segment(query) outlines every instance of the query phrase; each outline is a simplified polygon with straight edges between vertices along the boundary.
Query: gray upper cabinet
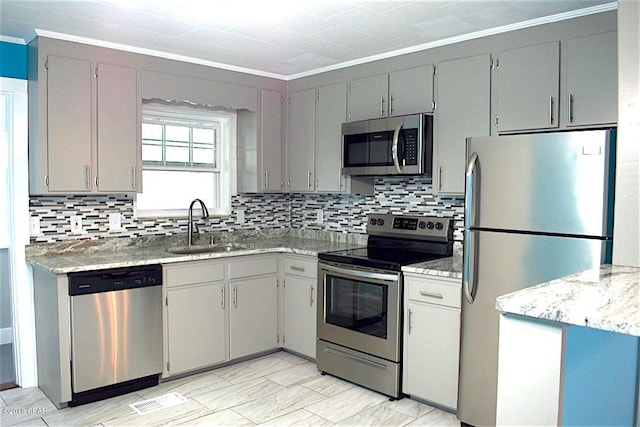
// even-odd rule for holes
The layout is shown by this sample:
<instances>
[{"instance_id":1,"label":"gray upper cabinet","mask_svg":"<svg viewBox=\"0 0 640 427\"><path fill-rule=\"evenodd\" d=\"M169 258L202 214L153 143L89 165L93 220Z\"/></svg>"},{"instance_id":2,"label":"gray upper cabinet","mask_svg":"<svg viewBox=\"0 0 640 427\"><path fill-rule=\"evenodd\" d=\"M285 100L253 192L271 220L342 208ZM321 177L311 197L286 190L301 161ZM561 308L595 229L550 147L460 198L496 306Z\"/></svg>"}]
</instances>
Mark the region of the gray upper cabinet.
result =
<instances>
[{"instance_id":1,"label":"gray upper cabinet","mask_svg":"<svg viewBox=\"0 0 640 427\"><path fill-rule=\"evenodd\" d=\"M316 191L325 192L338 192L344 190L345 178L341 175L342 135L342 125L346 120L347 98L347 83L339 83L334 85L319 87L317 91L316 114L316 136L315 157Z\"/></svg>"},{"instance_id":2,"label":"gray upper cabinet","mask_svg":"<svg viewBox=\"0 0 640 427\"><path fill-rule=\"evenodd\" d=\"M93 62L87 59L41 54L36 62L41 65L30 68L30 111L30 194L136 193L141 191L140 125L139 116L140 106L137 71L132 68Z\"/></svg>"},{"instance_id":3,"label":"gray upper cabinet","mask_svg":"<svg viewBox=\"0 0 640 427\"><path fill-rule=\"evenodd\" d=\"M49 55L46 62L46 91L47 98L44 102L46 119L40 123L46 127L39 136L40 150L47 153L46 170L38 174L41 179L31 183L32 187L37 193L58 192L86 193L92 191L92 150L93 131L92 120L92 71L90 61Z\"/></svg>"},{"instance_id":4,"label":"gray upper cabinet","mask_svg":"<svg viewBox=\"0 0 640 427\"><path fill-rule=\"evenodd\" d=\"M433 111L433 84L434 68L432 64L354 80L349 83L348 106L348 121L354 121L419 113L425 113Z\"/></svg>"},{"instance_id":5,"label":"gray upper cabinet","mask_svg":"<svg viewBox=\"0 0 640 427\"><path fill-rule=\"evenodd\" d=\"M490 136L490 97L491 57L487 54L443 62L438 65L436 77L437 83L437 107L434 114L435 128L434 155L434 194L458 195L465 194L465 139L471 136Z\"/></svg>"},{"instance_id":6,"label":"gray upper cabinet","mask_svg":"<svg viewBox=\"0 0 640 427\"><path fill-rule=\"evenodd\" d=\"M498 54L498 87L497 124L498 133L509 132L559 128L559 87L560 65L560 45L558 41L504 51Z\"/></svg>"},{"instance_id":7,"label":"gray upper cabinet","mask_svg":"<svg viewBox=\"0 0 640 427\"><path fill-rule=\"evenodd\" d=\"M281 92L263 89L262 91L261 106L261 148L262 170L261 175L262 183L261 187L263 192L282 192L282 102L283 100Z\"/></svg>"},{"instance_id":8,"label":"gray upper cabinet","mask_svg":"<svg viewBox=\"0 0 640 427\"><path fill-rule=\"evenodd\" d=\"M617 32L608 32L584 37L567 40L567 79L566 98L563 104L566 114L566 126L602 125L613 124L617 123Z\"/></svg>"},{"instance_id":9,"label":"gray upper cabinet","mask_svg":"<svg viewBox=\"0 0 640 427\"><path fill-rule=\"evenodd\" d=\"M287 123L288 131L287 155L288 161L288 189L292 192L313 192L314 186L315 123L316 114L315 110L316 94L315 88L290 93L289 99Z\"/></svg>"},{"instance_id":10,"label":"gray upper cabinet","mask_svg":"<svg viewBox=\"0 0 640 427\"><path fill-rule=\"evenodd\" d=\"M424 66L393 72L389 74L389 116L396 116L420 113L433 112L434 83L434 67L431 63Z\"/></svg>"},{"instance_id":11,"label":"gray upper cabinet","mask_svg":"<svg viewBox=\"0 0 640 427\"><path fill-rule=\"evenodd\" d=\"M349 84L349 88L348 103L349 107L348 116L348 121L354 121L384 117L388 117L388 97L389 79L388 74L384 74L353 80Z\"/></svg>"},{"instance_id":12,"label":"gray upper cabinet","mask_svg":"<svg viewBox=\"0 0 640 427\"><path fill-rule=\"evenodd\" d=\"M140 101L137 88L137 71L131 68L105 64L97 64L97 83L97 176L96 183L98 191L102 192L141 191L141 173L138 161L140 145L140 130L139 121Z\"/></svg>"}]
</instances>

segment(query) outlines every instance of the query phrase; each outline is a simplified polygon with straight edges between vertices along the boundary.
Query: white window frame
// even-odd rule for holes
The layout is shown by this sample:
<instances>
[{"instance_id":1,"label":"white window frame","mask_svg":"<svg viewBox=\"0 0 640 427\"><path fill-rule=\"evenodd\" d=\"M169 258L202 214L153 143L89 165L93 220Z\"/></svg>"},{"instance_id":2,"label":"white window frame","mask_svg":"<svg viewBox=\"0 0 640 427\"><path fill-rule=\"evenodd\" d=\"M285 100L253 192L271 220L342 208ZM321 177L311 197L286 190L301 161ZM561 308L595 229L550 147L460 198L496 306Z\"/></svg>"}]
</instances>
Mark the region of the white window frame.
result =
<instances>
[{"instance_id":1,"label":"white window frame","mask_svg":"<svg viewBox=\"0 0 640 427\"><path fill-rule=\"evenodd\" d=\"M221 119L219 143L217 147L216 168L164 165L142 165L143 175L145 170L185 171L198 172L212 172L217 174L218 199L216 202L217 206L207 206L210 216L215 217L226 217L231 215L231 196L236 194L236 166L235 157L231 157L236 150L237 120L235 111L212 110L205 107L199 107L159 104L148 102L143 102L143 124L145 115L150 116L165 116L175 118L183 118L187 121L192 120L196 121L201 120L209 121ZM137 198L134 202L134 218L186 218L188 214L188 206L182 206L171 209L139 209ZM143 179L143 193L145 185Z\"/></svg>"}]
</instances>

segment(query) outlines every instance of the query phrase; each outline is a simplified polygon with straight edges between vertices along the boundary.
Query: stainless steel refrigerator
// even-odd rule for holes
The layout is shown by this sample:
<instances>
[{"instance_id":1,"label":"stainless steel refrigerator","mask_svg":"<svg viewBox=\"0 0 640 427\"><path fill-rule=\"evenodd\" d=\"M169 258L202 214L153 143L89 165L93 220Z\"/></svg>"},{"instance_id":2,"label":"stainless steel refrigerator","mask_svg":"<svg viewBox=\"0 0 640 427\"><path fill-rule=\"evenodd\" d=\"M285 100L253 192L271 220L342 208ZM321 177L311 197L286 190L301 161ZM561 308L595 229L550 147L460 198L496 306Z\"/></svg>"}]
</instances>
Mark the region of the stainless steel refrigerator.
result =
<instances>
[{"instance_id":1,"label":"stainless steel refrigerator","mask_svg":"<svg viewBox=\"0 0 640 427\"><path fill-rule=\"evenodd\" d=\"M467 138L467 153L462 323L457 417L461 422L476 426L495 425L498 353L499 312L495 308L495 300L498 296L599 265L610 260L612 228L611 208L612 202L614 130L597 130L509 136Z\"/></svg>"}]
</instances>

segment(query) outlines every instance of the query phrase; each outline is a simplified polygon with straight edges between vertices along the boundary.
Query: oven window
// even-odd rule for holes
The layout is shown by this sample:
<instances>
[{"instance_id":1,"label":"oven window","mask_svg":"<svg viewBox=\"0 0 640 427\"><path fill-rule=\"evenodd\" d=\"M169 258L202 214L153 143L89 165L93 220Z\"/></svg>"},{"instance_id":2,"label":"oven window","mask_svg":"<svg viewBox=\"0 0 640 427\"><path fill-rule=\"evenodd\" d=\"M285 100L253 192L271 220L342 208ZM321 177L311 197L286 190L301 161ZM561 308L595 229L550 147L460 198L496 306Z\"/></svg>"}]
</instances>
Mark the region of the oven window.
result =
<instances>
[{"instance_id":1,"label":"oven window","mask_svg":"<svg viewBox=\"0 0 640 427\"><path fill-rule=\"evenodd\" d=\"M327 280L326 299L326 323L345 328L369 335L387 339L387 314L388 286L347 279L328 275Z\"/></svg>"}]
</instances>

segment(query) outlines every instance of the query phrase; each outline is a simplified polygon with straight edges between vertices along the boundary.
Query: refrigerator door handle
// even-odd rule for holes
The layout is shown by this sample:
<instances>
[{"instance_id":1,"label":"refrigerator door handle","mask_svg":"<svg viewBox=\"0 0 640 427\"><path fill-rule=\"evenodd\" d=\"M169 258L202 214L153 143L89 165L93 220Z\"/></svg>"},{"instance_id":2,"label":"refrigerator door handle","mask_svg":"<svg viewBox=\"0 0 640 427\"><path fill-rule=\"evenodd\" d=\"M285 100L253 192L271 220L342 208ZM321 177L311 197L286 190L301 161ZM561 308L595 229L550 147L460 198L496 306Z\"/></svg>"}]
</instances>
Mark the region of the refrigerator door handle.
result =
<instances>
[{"instance_id":1,"label":"refrigerator door handle","mask_svg":"<svg viewBox=\"0 0 640 427\"><path fill-rule=\"evenodd\" d=\"M477 209L476 203L477 197L476 176L475 171L478 160L478 155L475 151L470 157L467 167L465 178L465 220L463 263L464 267L463 276L463 285L466 298L469 304L473 304L476 291L475 268L476 261L475 248L475 241L472 242L472 233L470 229L475 220Z\"/></svg>"},{"instance_id":2,"label":"refrigerator door handle","mask_svg":"<svg viewBox=\"0 0 640 427\"><path fill-rule=\"evenodd\" d=\"M476 269L475 238L470 230L465 230L465 241L463 254L464 258L463 285L465 296L469 304L473 304L475 299L477 283L475 276Z\"/></svg>"}]
</instances>

